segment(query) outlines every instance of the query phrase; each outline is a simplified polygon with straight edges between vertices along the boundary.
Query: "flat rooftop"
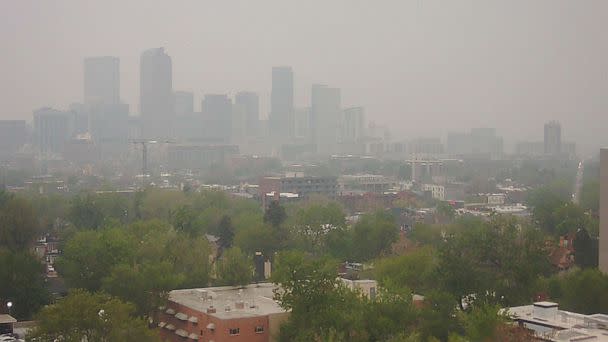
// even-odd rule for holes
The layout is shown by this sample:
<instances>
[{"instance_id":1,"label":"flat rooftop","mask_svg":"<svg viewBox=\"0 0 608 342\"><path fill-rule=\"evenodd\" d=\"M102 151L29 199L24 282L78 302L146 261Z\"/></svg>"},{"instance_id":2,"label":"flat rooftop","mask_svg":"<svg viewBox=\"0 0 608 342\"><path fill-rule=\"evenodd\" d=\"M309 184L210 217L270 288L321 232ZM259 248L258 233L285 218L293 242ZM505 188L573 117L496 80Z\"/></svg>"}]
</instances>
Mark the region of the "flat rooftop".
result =
<instances>
[{"instance_id":1,"label":"flat rooftop","mask_svg":"<svg viewBox=\"0 0 608 342\"><path fill-rule=\"evenodd\" d=\"M549 302L538 302L533 305L529 305L513 307L506 309L507 313L515 320L552 329L554 331L546 333L543 337L549 341L561 342L572 341L608 342L608 315L600 314L586 315L557 309L557 303ZM555 308L555 314L551 315L535 315L534 310L535 306L539 308Z\"/></svg>"},{"instance_id":2,"label":"flat rooftop","mask_svg":"<svg viewBox=\"0 0 608 342\"><path fill-rule=\"evenodd\" d=\"M272 314L277 314L286 312L273 298L274 295L273 290L278 287L271 283L261 283L257 284L253 284L240 288L229 286L178 290L174 290L169 293L169 300L197 311L206 313L208 308L212 307L216 309L216 313L208 313L208 315L221 319L233 319L251 317L266 316ZM243 302L243 308L237 308L237 302Z\"/></svg>"}]
</instances>

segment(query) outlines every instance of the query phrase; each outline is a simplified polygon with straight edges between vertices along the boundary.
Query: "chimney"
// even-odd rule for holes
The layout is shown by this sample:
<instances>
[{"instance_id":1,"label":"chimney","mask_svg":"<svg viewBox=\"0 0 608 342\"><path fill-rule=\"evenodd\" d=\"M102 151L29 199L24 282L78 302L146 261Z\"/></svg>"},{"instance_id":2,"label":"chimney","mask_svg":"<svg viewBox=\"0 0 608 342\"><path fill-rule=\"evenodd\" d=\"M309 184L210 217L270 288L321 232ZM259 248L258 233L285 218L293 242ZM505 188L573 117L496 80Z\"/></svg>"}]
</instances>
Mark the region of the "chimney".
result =
<instances>
[{"instance_id":1,"label":"chimney","mask_svg":"<svg viewBox=\"0 0 608 342\"><path fill-rule=\"evenodd\" d=\"M206 311L208 314L215 313L216 313L216 308L212 307L214 306L209 306Z\"/></svg>"}]
</instances>

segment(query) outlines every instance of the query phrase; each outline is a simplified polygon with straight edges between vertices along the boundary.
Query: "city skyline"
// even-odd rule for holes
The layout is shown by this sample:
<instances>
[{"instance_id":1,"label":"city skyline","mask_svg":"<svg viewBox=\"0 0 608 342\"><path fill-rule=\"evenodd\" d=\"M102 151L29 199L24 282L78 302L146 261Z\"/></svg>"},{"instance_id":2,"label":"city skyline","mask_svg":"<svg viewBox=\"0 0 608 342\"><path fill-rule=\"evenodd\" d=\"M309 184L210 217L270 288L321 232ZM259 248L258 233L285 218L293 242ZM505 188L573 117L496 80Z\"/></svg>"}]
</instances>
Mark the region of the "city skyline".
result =
<instances>
[{"instance_id":1,"label":"city skyline","mask_svg":"<svg viewBox=\"0 0 608 342\"><path fill-rule=\"evenodd\" d=\"M62 107L82 99L82 59L89 56L114 55L121 59L122 100L131 105L131 113L138 113L138 55L147 48L164 45L174 61L174 90L194 91L196 108L204 93L234 93L245 90L259 93L262 118L269 114L271 79L268 70L274 65L290 65L294 71L295 107L310 103L310 84L325 83L342 88L343 103L365 107L369 120L391 125L397 134L410 137L445 135L449 128L464 130L473 126L494 127L513 144L513 140L529 140L541 135L544 122L557 119L563 124L565 138L577 141L581 147L608 144L601 132L607 125L605 91L608 85L602 72L608 52L601 28L608 4L597 2L574 4L564 1L540 1L533 4L506 3L497 1L440 5L434 2L411 1L374 6L370 4L349 4L349 16L339 15L345 3L338 1L325 5L320 12L317 2L292 6L273 1L255 5L246 3L232 4L212 3L218 13L242 10L223 21L193 2L179 7L153 2L145 6L146 16L134 18L131 14L139 5L112 1L88 5L58 1L51 5L25 1L17 3L3 2L2 37L8 52L1 70L7 76L1 87L7 102L0 118L30 119L32 111L43 106ZM59 15L66 17L55 29L48 19ZM109 16L112 24L105 30L97 30ZM307 16L313 16L315 24L308 29ZM29 21L37 24L28 28L23 25ZM24 48L31 52L23 56Z\"/></svg>"}]
</instances>

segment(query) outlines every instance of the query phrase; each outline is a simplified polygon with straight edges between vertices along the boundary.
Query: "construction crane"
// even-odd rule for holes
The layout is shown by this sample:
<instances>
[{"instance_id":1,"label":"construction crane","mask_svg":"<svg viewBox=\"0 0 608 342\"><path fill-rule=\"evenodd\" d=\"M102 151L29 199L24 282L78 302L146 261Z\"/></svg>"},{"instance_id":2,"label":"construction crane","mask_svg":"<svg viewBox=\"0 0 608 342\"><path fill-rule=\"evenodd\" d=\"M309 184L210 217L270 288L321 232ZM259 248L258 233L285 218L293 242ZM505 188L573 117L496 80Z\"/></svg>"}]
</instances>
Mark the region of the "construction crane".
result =
<instances>
[{"instance_id":1,"label":"construction crane","mask_svg":"<svg viewBox=\"0 0 608 342\"><path fill-rule=\"evenodd\" d=\"M148 174L148 151L147 149L149 144L166 143L174 143L173 141L167 140L162 141L145 139L131 139L130 142L137 145L141 145L142 149L142 179L146 177Z\"/></svg>"}]
</instances>

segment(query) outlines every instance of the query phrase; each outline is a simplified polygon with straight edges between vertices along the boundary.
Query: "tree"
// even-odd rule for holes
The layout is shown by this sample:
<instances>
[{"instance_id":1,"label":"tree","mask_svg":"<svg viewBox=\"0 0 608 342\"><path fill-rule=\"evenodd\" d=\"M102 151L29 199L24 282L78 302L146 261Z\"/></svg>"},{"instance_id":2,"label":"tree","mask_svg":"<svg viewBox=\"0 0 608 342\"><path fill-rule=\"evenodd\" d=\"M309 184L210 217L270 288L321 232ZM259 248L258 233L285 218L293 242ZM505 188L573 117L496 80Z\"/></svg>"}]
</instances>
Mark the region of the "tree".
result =
<instances>
[{"instance_id":1,"label":"tree","mask_svg":"<svg viewBox=\"0 0 608 342\"><path fill-rule=\"evenodd\" d=\"M528 195L528 204L533 207L532 213L535 220L544 231L552 233L556 233L556 228L559 222L556 222L555 212L567 203L567 199L565 199L551 190L550 188L544 187L545 188L540 188L533 191Z\"/></svg>"},{"instance_id":2,"label":"tree","mask_svg":"<svg viewBox=\"0 0 608 342\"><path fill-rule=\"evenodd\" d=\"M264 214L264 222L270 224L275 230L279 228L287 218L287 215L284 207L279 204L278 201L271 201L270 205L266 210Z\"/></svg>"},{"instance_id":3,"label":"tree","mask_svg":"<svg viewBox=\"0 0 608 342\"><path fill-rule=\"evenodd\" d=\"M226 215L224 215L219 223L218 227L218 231L220 240L220 247L222 250L227 249L231 247L233 243L235 233L234 228L232 225L230 217Z\"/></svg>"},{"instance_id":4,"label":"tree","mask_svg":"<svg viewBox=\"0 0 608 342\"><path fill-rule=\"evenodd\" d=\"M180 207L173 213L172 222L173 225L177 231L182 232L192 237L196 236L201 234L201 227L196 224L196 215L193 209L189 206L183 206Z\"/></svg>"},{"instance_id":5,"label":"tree","mask_svg":"<svg viewBox=\"0 0 608 342\"><path fill-rule=\"evenodd\" d=\"M490 342L499 340L502 337L498 334L500 325L507 324L507 317L499 314L500 307L483 303L482 305L476 306L468 313L460 312L458 316L464 328L465 335L469 341Z\"/></svg>"},{"instance_id":6,"label":"tree","mask_svg":"<svg viewBox=\"0 0 608 342\"><path fill-rule=\"evenodd\" d=\"M590 220L581 207L571 202L568 202L555 210L554 215L554 220L556 224L555 231L558 235L565 235L569 233L573 233L582 228L584 229L588 228L590 224Z\"/></svg>"},{"instance_id":7,"label":"tree","mask_svg":"<svg viewBox=\"0 0 608 342\"><path fill-rule=\"evenodd\" d=\"M374 278L378 280L380 285L384 288L392 290L396 290L408 288L415 293L422 294L436 287L437 279L437 273L438 260L436 251L430 246L419 248L408 254L380 259L375 262L374 273Z\"/></svg>"},{"instance_id":8,"label":"tree","mask_svg":"<svg viewBox=\"0 0 608 342\"><path fill-rule=\"evenodd\" d=\"M585 228L580 228L576 233L575 238L573 243L573 247L575 251L575 261L576 265L583 269L588 268L596 268L598 265L599 242L597 238L592 238L589 234Z\"/></svg>"},{"instance_id":9,"label":"tree","mask_svg":"<svg viewBox=\"0 0 608 342\"><path fill-rule=\"evenodd\" d=\"M558 300L562 309L579 313L588 314L603 313L608 312L608 276L597 269L586 269L570 273L563 277L555 277L555 285L550 293L551 297Z\"/></svg>"},{"instance_id":10,"label":"tree","mask_svg":"<svg viewBox=\"0 0 608 342\"><path fill-rule=\"evenodd\" d=\"M62 255L57 262L57 269L65 278L68 285L72 287L83 288L92 291L98 290L101 286L101 282L102 278L109 274L114 266L124 263L131 263L135 254L137 245L134 239L122 229L115 228L98 231L84 231L76 233L73 238L67 241Z\"/></svg>"},{"instance_id":11,"label":"tree","mask_svg":"<svg viewBox=\"0 0 608 342\"><path fill-rule=\"evenodd\" d=\"M248 255L252 255L256 252L262 252L262 254L269 257L273 256L275 251L279 249L283 241L280 241L278 236L272 228L264 224L252 222L249 226L239 229L238 230L234 239L234 245L240 248L245 253Z\"/></svg>"},{"instance_id":12,"label":"tree","mask_svg":"<svg viewBox=\"0 0 608 342\"><path fill-rule=\"evenodd\" d=\"M44 282L44 267L35 256L26 251L14 252L4 249L0 249L0 291L0 305L4 305L4 301L11 301L15 304L12 309L12 314L17 318L21 320L30 319L35 312L49 301L49 295Z\"/></svg>"},{"instance_id":13,"label":"tree","mask_svg":"<svg viewBox=\"0 0 608 342\"><path fill-rule=\"evenodd\" d=\"M589 181L584 183L581 190L580 199L580 204L584 209L589 210L595 213L599 213L599 199L600 197L599 192L600 186L598 181Z\"/></svg>"},{"instance_id":14,"label":"tree","mask_svg":"<svg viewBox=\"0 0 608 342\"><path fill-rule=\"evenodd\" d=\"M103 227L105 217L100 207L97 205L95 195L89 194L75 196L72 200L69 210L69 219L78 229L98 229Z\"/></svg>"},{"instance_id":15,"label":"tree","mask_svg":"<svg viewBox=\"0 0 608 342\"><path fill-rule=\"evenodd\" d=\"M439 202L436 208L437 216L438 214L439 221L445 223L450 222L454 219L455 215L455 211L453 207L448 203L444 201L440 201L442 202Z\"/></svg>"},{"instance_id":16,"label":"tree","mask_svg":"<svg viewBox=\"0 0 608 342\"><path fill-rule=\"evenodd\" d=\"M136 314L143 316L150 316L155 312L156 308L166 301L169 291L178 287L183 281L185 277L183 274L175 272L171 263L165 261L158 263L146 263L133 266L125 264L121 264L114 267L109 275L102 280L104 291L125 301L132 302L136 307Z\"/></svg>"},{"instance_id":17,"label":"tree","mask_svg":"<svg viewBox=\"0 0 608 342\"><path fill-rule=\"evenodd\" d=\"M234 247L225 251L220 259L217 272L219 281L222 285L239 286L244 286L250 283L253 276L253 269L252 262L238 247Z\"/></svg>"},{"instance_id":18,"label":"tree","mask_svg":"<svg viewBox=\"0 0 608 342\"><path fill-rule=\"evenodd\" d=\"M325 241L327 234L333 230L340 230L346 228L345 216L343 211L339 204L335 202L328 202L326 205L318 202L311 202L298 209L290 225L302 249L317 254L322 254L327 251Z\"/></svg>"},{"instance_id":19,"label":"tree","mask_svg":"<svg viewBox=\"0 0 608 342\"><path fill-rule=\"evenodd\" d=\"M367 340L364 331L364 314L363 303L357 295L345 287L337 278L336 264L328 259L311 258L300 252L282 252L277 256L273 276L273 282L281 285L281 290L275 292L275 297L283 308L292 311L289 319L281 328L280 341L323 341L331 339L339 341L362 341Z\"/></svg>"},{"instance_id":20,"label":"tree","mask_svg":"<svg viewBox=\"0 0 608 342\"><path fill-rule=\"evenodd\" d=\"M90 293L83 290L74 290L65 298L52 305L43 308L37 316L37 327L28 335L28 339L44 342L63 341L69 342L92 341L159 341L157 334L154 330L149 329L143 319L135 317L135 307L131 304L101 293Z\"/></svg>"},{"instance_id":21,"label":"tree","mask_svg":"<svg viewBox=\"0 0 608 342\"><path fill-rule=\"evenodd\" d=\"M378 211L373 214L364 215L353 227L353 236L352 240L353 256L357 261L366 261L378 256L387 251L397 239L398 235L398 228L393 217L389 213L382 211Z\"/></svg>"},{"instance_id":22,"label":"tree","mask_svg":"<svg viewBox=\"0 0 608 342\"><path fill-rule=\"evenodd\" d=\"M39 227L34 210L28 201L23 198L10 196L10 197L3 199L4 204L0 206L0 247L4 247L14 251L22 250L30 246L39 233Z\"/></svg>"}]
</instances>

